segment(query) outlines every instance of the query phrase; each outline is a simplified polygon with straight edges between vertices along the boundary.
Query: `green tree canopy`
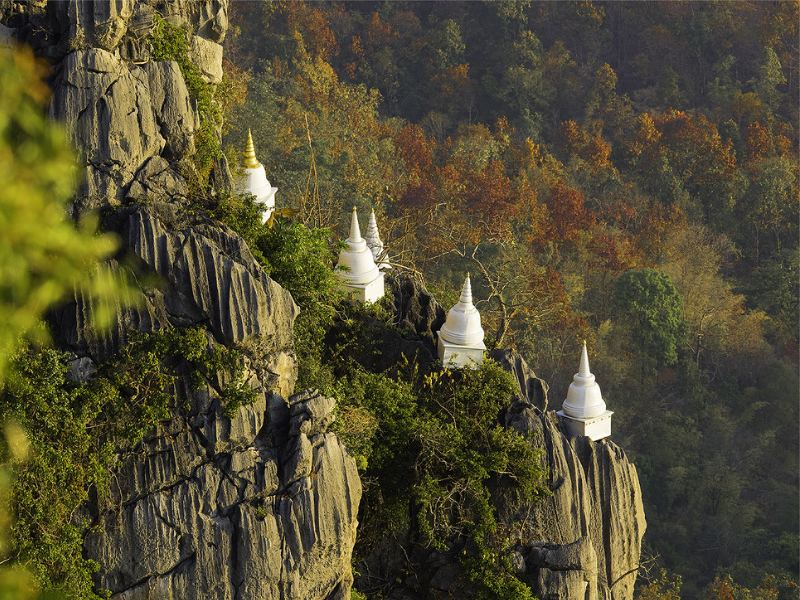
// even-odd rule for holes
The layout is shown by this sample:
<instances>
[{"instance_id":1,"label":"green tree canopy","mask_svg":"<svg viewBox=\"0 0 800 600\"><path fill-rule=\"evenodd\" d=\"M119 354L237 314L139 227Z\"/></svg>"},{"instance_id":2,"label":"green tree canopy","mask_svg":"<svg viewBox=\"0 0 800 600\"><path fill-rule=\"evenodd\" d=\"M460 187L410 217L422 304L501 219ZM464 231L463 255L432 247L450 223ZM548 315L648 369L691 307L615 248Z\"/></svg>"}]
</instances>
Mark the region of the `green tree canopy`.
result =
<instances>
[{"instance_id":1,"label":"green tree canopy","mask_svg":"<svg viewBox=\"0 0 800 600\"><path fill-rule=\"evenodd\" d=\"M680 295L668 275L653 269L633 269L624 273L617 282L614 294L618 311L618 317L627 321L634 328L633 335L638 342L642 351L655 360L658 365L667 365L674 364L678 357L677 353L685 330L682 310L683 304Z\"/></svg>"}]
</instances>

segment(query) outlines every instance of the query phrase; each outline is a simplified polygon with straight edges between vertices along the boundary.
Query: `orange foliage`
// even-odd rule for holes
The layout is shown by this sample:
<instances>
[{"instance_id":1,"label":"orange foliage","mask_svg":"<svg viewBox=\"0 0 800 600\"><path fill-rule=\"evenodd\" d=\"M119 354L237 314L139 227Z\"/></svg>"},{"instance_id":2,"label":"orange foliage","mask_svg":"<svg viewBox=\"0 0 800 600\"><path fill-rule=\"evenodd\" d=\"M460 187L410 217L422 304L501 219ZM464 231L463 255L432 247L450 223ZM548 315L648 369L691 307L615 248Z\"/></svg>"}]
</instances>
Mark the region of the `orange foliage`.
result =
<instances>
[{"instance_id":1,"label":"orange foliage","mask_svg":"<svg viewBox=\"0 0 800 600\"><path fill-rule=\"evenodd\" d=\"M371 47L381 46L385 44L390 40L397 37L397 33L392 28L389 24L383 21L377 12L373 12L371 16L369 24L366 31L365 38L367 44Z\"/></svg>"},{"instance_id":2,"label":"orange foliage","mask_svg":"<svg viewBox=\"0 0 800 600\"><path fill-rule=\"evenodd\" d=\"M661 138L661 134L656 126L651 114L643 113L637 118L637 126L635 136L627 144L627 151L632 157L637 158L647 149L651 148L659 142Z\"/></svg>"},{"instance_id":3,"label":"orange foliage","mask_svg":"<svg viewBox=\"0 0 800 600\"><path fill-rule=\"evenodd\" d=\"M431 207L435 203L436 193L436 188L428 179L423 179L417 184L408 186L400 199L400 203L404 208L413 209L419 209Z\"/></svg>"},{"instance_id":4,"label":"orange foliage","mask_svg":"<svg viewBox=\"0 0 800 600\"><path fill-rule=\"evenodd\" d=\"M753 122L748 125L746 132L746 138L747 160L751 162L765 157L770 154L771 142L769 131L759 122Z\"/></svg>"},{"instance_id":5,"label":"orange foliage","mask_svg":"<svg viewBox=\"0 0 800 600\"><path fill-rule=\"evenodd\" d=\"M469 64L460 64L448 68L436 73L433 78L432 82L437 90L436 94L440 102L450 103L457 102L467 96L472 92L472 82L469 77Z\"/></svg>"},{"instance_id":6,"label":"orange foliage","mask_svg":"<svg viewBox=\"0 0 800 600\"><path fill-rule=\"evenodd\" d=\"M611 146L605 141L601 135L595 135L590 133L573 120L569 120L561 123L561 137L564 148L567 153L577 156L586 162L593 170L597 170L611 167Z\"/></svg>"},{"instance_id":7,"label":"orange foliage","mask_svg":"<svg viewBox=\"0 0 800 600\"><path fill-rule=\"evenodd\" d=\"M604 269L614 272L620 272L640 265L642 258L642 253L630 237L613 233L604 228L596 228L593 232L588 247L595 257L594 264Z\"/></svg>"},{"instance_id":8,"label":"orange foliage","mask_svg":"<svg viewBox=\"0 0 800 600\"><path fill-rule=\"evenodd\" d=\"M431 170L433 163L433 149L436 141L427 137L423 129L419 125L408 123L395 134L395 144L409 171L428 172Z\"/></svg>"},{"instance_id":9,"label":"orange foliage","mask_svg":"<svg viewBox=\"0 0 800 600\"><path fill-rule=\"evenodd\" d=\"M567 241L574 240L582 230L586 229L591 221L591 217L584 205L584 196L579 190L559 182L552 190L547 202L551 218L552 235L556 239Z\"/></svg>"},{"instance_id":10,"label":"orange foliage","mask_svg":"<svg viewBox=\"0 0 800 600\"><path fill-rule=\"evenodd\" d=\"M288 25L291 29L302 33L304 43L307 49L312 56L328 60L333 56L338 53L339 49L335 34L331 28L326 15L322 8L317 8L309 4L298 2L290 2L285 5Z\"/></svg>"},{"instance_id":11,"label":"orange foliage","mask_svg":"<svg viewBox=\"0 0 800 600\"><path fill-rule=\"evenodd\" d=\"M467 187L464 199L467 212L477 216L483 220L487 229L496 235L509 227L509 219L513 217L517 208L510 179L506 176L503 163L498 160L492 160L482 172L467 175Z\"/></svg>"},{"instance_id":12,"label":"orange foliage","mask_svg":"<svg viewBox=\"0 0 800 600\"><path fill-rule=\"evenodd\" d=\"M710 600L735 600L734 588L730 579L717 577L709 587L707 591L707 598Z\"/></svg>"}]
</instances>

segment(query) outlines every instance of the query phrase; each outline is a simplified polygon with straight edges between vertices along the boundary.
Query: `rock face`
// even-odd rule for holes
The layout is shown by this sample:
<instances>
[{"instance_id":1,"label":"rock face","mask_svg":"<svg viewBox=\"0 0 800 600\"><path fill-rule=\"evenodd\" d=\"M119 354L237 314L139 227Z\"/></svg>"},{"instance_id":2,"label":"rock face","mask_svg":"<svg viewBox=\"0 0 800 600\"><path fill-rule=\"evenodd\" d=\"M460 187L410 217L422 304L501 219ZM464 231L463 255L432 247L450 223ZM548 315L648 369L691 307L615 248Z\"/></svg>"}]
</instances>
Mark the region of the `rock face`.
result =
<instances>
[{"instance_id":1,"label":"rock face","mask_svg":"<svg viewBox=\"0 0 800 600\"><path fill-rule=\"evenodd\" d=\"M137 173L151 158L163 155L175 160L181 159L193 151L192 137L195 119L184 80L176 63L172 61L149 62L142 66L130 65L113 54L100 48L73 51L61 62L61 72L55 80L51 111L53 117L65 123L74 143L81 149L85 165L85 176L79 192L80 208L92 208L119 203ZM185 186L174 186L173 194L185 194Z\"/></svg>"},{"instance_id":2,"label":"rock face","mask_svg":"<svg viewBox=\"0 0 800 600\"><path fill-rule=\"evenodd\" d=\"M137 306L117 310L117 321L101 336L91 327L92 304L81 296L51 315L56 340L75 355L69 374L74 381L87 381L132 332L193 326L204 329L209 344L234 347L245 356L245 380L256 393L256 401L227 415L219 397L226 373L215 374L218 381L198 385L190 372L182 372L173 386L172 419L162 423L134 449L119 449L121 460L108 497L85 508L94 522L85 544L86 555L100 564L95 583L117 600L207 599L254 600L258 599L349 600L352 581L351 560L362 486L354 462L329 428L334 418L334 401L311 392L293 394L297 373L292 327L299 311L290 294L265 274L242 239L230 230L187 209L188 187L180 164L193 155L197 117L179 66L173 61L150 61L148 42L158 15L190 32L190 55L207 81L218 82L222 74L222 45L228 24L226 0L72 0L48 3L0 1L0 22L53 64L51 116L65 123L80 154L85 174L74 205L76 214L87 208L104 208L105 226L119 234L121 249L111 267L138 282L143 297Z\"/></svg>"},{"instance_id":3,"label":"rock face","mask_svg":"<svg viewBox=\"0 0 800 600\"><path fill-rule=\"evenodd\" d=\"M112 598L130 600L164 598L187 599L348 599L352 580L350 561L356 533L356 515L362 489L354 463L328 428L332 420L333 400L309 393L294 395L287 401L273 393L265 393L255 404L241 408L230 420L220 415L212 393L201 391L187 394L192 409L158 428L141 446L123 457L109 505L98 512L98 529L87 538L87 553L102 565L98 585L112 591Z\"/></svg>"},{"instance_id":4,"label":"rock face","mask_svg":"<svg viewBox=\"0 0 800 600\"><path fill-rule=\"evenodd\" d=\"M532 437L535 444L543 449L551 495L527 511L505 516L507 520L525 519L528 539L520 549L524 560L519 569L538 597L556 599L611 598L615 600L631 600L633 594L642 541L646 526L640 488L636 469L621 449L609 439L595 442L586 437L570 439L566 437L553 410L544 414L529 402L522 400L512 405L506 416L506 425Z\"/></svg>"},{"instance_id":5,"label":"rock face","mask_svg":"<svg viewBox=\"0 0 800 600\"><path fill-rule=\"evenodd\" d=\"M80 150L84 172L75 205L77 211L121 203L129 193L134 200L141 200L143 191L151 180L159 192L174 200L187 195L186 184L178 173L177 163L194 152L193 135L198 118L179 68L175 61L150 61L150 41L159 15L167 21L191 31L190 55L207 81L218 82L222 74L222 42L228 27L227 0L67 0L60 2L0 2L0 22L11 27L16 38L33 46L36 52L55 63L51 116L65 123L75 145Z\"/></svg>"}]
</instances>

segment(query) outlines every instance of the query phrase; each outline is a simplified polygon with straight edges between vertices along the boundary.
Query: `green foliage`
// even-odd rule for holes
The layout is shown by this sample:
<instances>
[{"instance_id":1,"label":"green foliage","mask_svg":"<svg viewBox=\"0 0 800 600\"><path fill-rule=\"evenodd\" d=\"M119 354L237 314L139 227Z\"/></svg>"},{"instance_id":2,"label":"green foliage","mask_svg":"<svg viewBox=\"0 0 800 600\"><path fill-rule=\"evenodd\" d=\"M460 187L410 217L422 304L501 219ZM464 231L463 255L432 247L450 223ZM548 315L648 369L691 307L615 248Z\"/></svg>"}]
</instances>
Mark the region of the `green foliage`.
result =
<instances>
[{"instance_id":1,"label":"green foliage","mask_svg":"<svg viewBox=\"0 0 800 600\"><path fill-rule=\"evenodd\" d=\"M498 524L496 514L498 502L511 510L522 503L533 502L544 493L540 456L527 439L499 424L500 413L513 395L515 385L509 374L490 361L477 370L437 371L424 376L412 369L408 372L409 382L370 372L352 363L337 387L341 417L335 425L336 432L359 461L366 481L376 480L378 487L368 488L366 502L374 502L360 536L359 547L367 547L388 534L420 536L423 543L445 552L463 549L462 561L466 574L483 598L531 598L530 589L514 577L507 559L511 538ZM363 426L365 419L371 423L369 429ZM358 420L347 418L358 413Z\"/></svg>"},{"instance_id":2,"label":"green foliage","mask_svg":"<svg viewBox=\"0 0 800 600\"><path fill-rule=\"evenodd\" d=\"M337 420L334 429L343 440L350 453L358 457L364 471L368 465L375 472L384 472L386 476L392 477L390 466L407 458L412 443L416 404L416 399L410 384L394 380L384 375L371 373L353 364L345 376L337 381L335 395L341 399L339 409L343 417ZM400 478L390 483L386 481L389 485L404 485Z\"/></svg>"},{"instance_id":3,"label":"green foliage","mask_svg":"<svg viewBox=\"0 0 800 600\"><path fill-rule=\"evenodd\" d=\"M33 335L42 316L49 307L79 288L93 301L97 326L108 322L118 301L129 303L133 300L129 289L106 268L97 266L97 262L114 251L117 245L113 235L95 235L96 221L86 217L77 227L66 218L68 200L75 186L75 165L64 131L46 118L44 106L47 96L47 86L39 79L40 71L29 52L0 49L0 165L0 221L3 231L0 241L0 383L4 377L8 361L21 337Z\"/></svg>"},{"instance_id":4,"label":"green foliage","mask_svg":"<svg viewBox=\"0 0 800 600\"><path fill-rule=\"evenodd\" d=\"M158 14L154 18L154 24L149 41L153 60L175 60L179 66L187 87L191 99L195 101L199 117L199 128L194 131L195 152L194 162L201 175L208 176L213 160L221 156L221 143L219 133L222 126L223 113L221 105L216 95L217 86L203 80L201 70L190 58L189 32L186 28L173 25Z\"/></svg>"},{"instance_id":5,"label":"green foliage","mask_svg":"<svg viewBox=\"0 0 800 600\"><path fill-rule=\"evenodd\" d=\"M421 478L413 493L420 507L418 519L421 532L430 544L443 549L460 528L467 528L477 544L487 544L496 528L487 483L501 473L513 482L513 501L531 501L540 490L542 472L531 444L520 435L500 425L498 421L501 410L514 395L514 383L510 375L493 362L487 361L479 369L455 371L447 370L432 373L424 377L420 392L420 401L424 411L416 427L420 448L415 467Z\"/></svg>"},{"instance_id":6,"label":"green foliage","mask_svg":"<svg viewBox=\"0 0 800 600\"><path fill-rule=\"evenodd\" d=\"M618 279L615 290L615 297L619 318L632 324L633 330L632 335L637 339L644 354L643 361L649 358L654 359L657 365L668 365L675 364L684 333L684 327L682 311L682 300L670 278L664 273L652 269L628 270Z\"/></svg>"},{"instance_id":7,"label":"green foliage","mask_svg":"<svg viewBox=\"0 0 800 600\"><path fill-rule=\"evenodd\" d=\"M335 256L330 246L331 233L328 229L307 227L303 224L278 217L273 227L269 228L257 241L257 247L264 258L264 265L269 275L291 292L294 299L302 309L313 313L320 319L329 321L332 316L331 304L336 297L335 291L338 286L337 280L332 268Z\"/></svg>"}]
</instances>

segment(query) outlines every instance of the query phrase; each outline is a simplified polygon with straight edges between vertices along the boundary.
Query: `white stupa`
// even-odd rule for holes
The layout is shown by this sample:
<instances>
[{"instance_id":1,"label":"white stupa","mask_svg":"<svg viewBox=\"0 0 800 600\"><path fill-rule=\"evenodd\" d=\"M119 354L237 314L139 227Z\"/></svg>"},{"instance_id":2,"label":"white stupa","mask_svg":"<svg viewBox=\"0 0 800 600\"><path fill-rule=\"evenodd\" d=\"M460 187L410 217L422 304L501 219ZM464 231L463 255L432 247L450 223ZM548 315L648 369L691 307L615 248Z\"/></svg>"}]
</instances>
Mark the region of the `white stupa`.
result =
<instances>
[{"instance_id":1,"label":"white stupa","mask_svg":"<svg viewBox=\"0 0 800 600\"><path fill-rule=\"evenodd\" d=\"M482 363L486 347L484 343L484 332L481 325L480 313L473 304L470 278L467 274L459 300L449 311L445 322L437 335L438 356L445 366L457 368L466 367L474 368Z\"/></svg>"},{"instance_id":2,"label":"white stupa","mask_svg":"<svg viewBox=\"0 0 800 600\"><path fill-rule=\"evenodd\" d=\"M242 171L235 183L235 192L241 194L251 194L255 197L257 202L263 206L263 213L262 220L266 223L275 208L275 195L278 188L272 187L267 178L264 166L257 160L250 130L248 130L246 146L243 155Z\"/></svg>"},{"instance_id":3,"label":"white stupa","mask_svg":"<svg viewBox=\"0 0 800 600\"><path fill-rule=\"evenodd\" d=\"M338 261L336 271L346 289L356 298L364 302L375 302L384 296L384 274L380 272L375 262L372 251L368 247L366 241L361 235L356 209L353 206L349 238L345 239L346 247L341 250Z\"/></svg>"},{"instance_id":4,"label":"white stupa","mask_svg":"<svg viewBox=\"0 0 800 600\"><path fill-rule=\"evenodd\" d=\"M364 237L368 247L371 251L374 259L380 270L387 270L391 268L387 255L384 255L384 245L380 237L374 210L371 210L367 231Z\"/></svg>"},{"instance_id":5,"label":"white stupa","mask_svg":"<svg viewBox=\"0 0 800 600\"><path fill-rule=\"evenodd\" d=\"M571 436L587 436L595 441L611 436L611 417L613 412L607 410L599 385L595 382L595 377L590 371L587 349L584 340L580 360L579 371L574 376L561 410L557 412Z\"/></svg>"}]
</instances>

